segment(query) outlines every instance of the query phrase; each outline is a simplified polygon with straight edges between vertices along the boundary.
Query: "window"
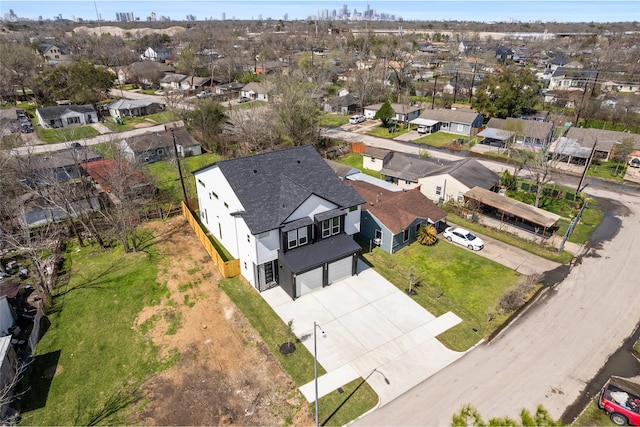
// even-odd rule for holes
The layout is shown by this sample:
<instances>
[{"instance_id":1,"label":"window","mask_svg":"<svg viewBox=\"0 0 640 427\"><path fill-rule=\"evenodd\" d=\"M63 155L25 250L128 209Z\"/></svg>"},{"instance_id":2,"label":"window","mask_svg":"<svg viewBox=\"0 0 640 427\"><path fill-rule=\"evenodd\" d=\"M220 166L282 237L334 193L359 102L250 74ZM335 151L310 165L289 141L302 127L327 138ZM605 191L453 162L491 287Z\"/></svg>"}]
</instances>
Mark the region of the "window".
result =
<instances>
[{"instance_id":1,"label":"window","mask_svg":"<svg viewBox=\"0 0 640 427\"><path fill-rule=\"evenodd\" d=\"M440 186L436 186L436 192L435 190L436 195L441 195L442 189L442 187Z\"/></svg>"},{"instance_id":2,"label":"window","mask_svg":"<svg viewBox=\"0 0 640 427\"><path fill-rule=\"evenodd\" d=\"M349 212L352 212L357 210L358 208L358 206L353 206L349 208Z\"/></svg>"},{"instance_id":3,"label":"window","mask_svg":"<svg viewBox=\"0 0 640 427\"><path fill-rule=\"evenodd\" d=\"M406 242L409 238L409 229L405 229L403 233L403 241Z\"/></svg>"},{"instance_id":4,"label":"window","mask_svg":"<svg viewBox=\"0 0 640 427\"><path fill-rule=\"evenodd\" d=\"M415 231L416 236L418 235L419 231L423 224L422 223L418 223L416 226Z\"/></svg>"},{"instance_id":5,"label":"window","mask_svg":"<svg viewBox=\"0 0 640 427\"><path fill-rule=\"evenodd\" d=\"M462 132L464 128L463 124L457 124L457 131L461 132L461 130Z\"/></svg>"},{"instance_id":6,"label":"window","mask_svg":"<svg viewBox=\"0 0 640 427\"><path fill-rule=\"evenodd\" d=\"M457 200L458 202L462 202L464 199L463 194L465 194L461 191L459 191L458 194Z\"/></svg>"},{"instance_id":7,"label":"window","mask_svg":"<svg viewBox=\"0 0 640 427\"><path fill-rule=\"evenodd\" d=\"M370 160L371 163L375 163L376 161L377 160L373 157L371 157Z\"/></svg>"},{"instance_id":8,"label":"window","mask_svg":"<svg viewBox=\"0 0 640 427\"><path fill-rule=\"evenodd\" d=\"M206 186L204 182L202 180L198 179L198 183L203 187L206 188Z\"/></svg>"},{"instance_id":9,"label":"window","mask_svg":"<svg viewBox=\"0 0 640 427\"><path fill-rule=\"evenodd\" d=\"M335 235L340 233L340 217L335 217L328 220L322 221L321 227L322 229L322 239L330 236Z\"/></svg>"},{"instance_id":10,"label":"window","mask_svg":"<svg viewBox=\"0 0 640 427\"><path fill-rule=\"evenodd\" d=\"M411 183L411 181L407 180L405 180L405 184L408 185L412 184Z\"/></svg>"},{"instance_id":11,"label":"window","mask_svg":"<svg viewBox=\"0 0 640 427\"><path fill-rule=\"evenodd\" d=\"M251 235L247 234L247 242L250 243L250 236Z\"/></svg>"},{"instance_id":12,"label":"window","mask_svg":"<svg viewBox=\"0 0 640 427\"><path fill-rule=\"evenodd\" d=\"M217 199L218 199L218 195L214 192L212 190L211 195Z\"/></svg>"},{"instance_id":13,"label":"window","mask_svg":"<svg viewBox=\"0 0 640 427\"><path fill-rule=\"evenodd\" d=\"M228 209L229 207L228 203L224 202L224 207Z\"/></svg>"},{"instance_id":14,"label":"window","mask_svg":"<svg viewBox=\"0 0 640 427\"><path fill-rule=\"evenodd\" d=\"M299 246L305 245L308 241L308 234L307 227L303 227L298 229L289 231L287 233L287 248L292 249Z\"/></svg>"},{"instance_id":15,"label":"window","mask_svg":"<svg viewBox=\"0 0 640 427\"><path fill-rule=\"evenodd\" d=\"M68 117L67 120L67 124L79 124L80 122L80 118L78 117Z\"/></svg>"}]
</instances>

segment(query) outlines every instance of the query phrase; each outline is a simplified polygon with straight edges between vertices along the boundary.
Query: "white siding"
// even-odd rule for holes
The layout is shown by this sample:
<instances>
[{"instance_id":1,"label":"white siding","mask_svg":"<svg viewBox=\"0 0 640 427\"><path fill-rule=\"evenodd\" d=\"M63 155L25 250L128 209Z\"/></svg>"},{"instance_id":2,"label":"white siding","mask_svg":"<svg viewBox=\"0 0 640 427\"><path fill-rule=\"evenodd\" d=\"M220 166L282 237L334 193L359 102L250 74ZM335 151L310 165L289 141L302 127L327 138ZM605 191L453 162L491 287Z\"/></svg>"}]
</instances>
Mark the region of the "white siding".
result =
<instances>
[{"instance_id":1,"label":"white siding","mask_svg":"<svg viewBox=\"0 0 640 427\"><path fill-rule=\"evenodd\" d=\"M279 230L272 230L268 232L258 235L256 240L257 256L256 264L260 265L268 261L277 259L278 255L278 251L280 243L279 238Z\"/></svg>"},{"instance_id":2,"label":"white siding","mask_svg":"<svg viewBox=\"0 0 640 427\"><path fill-rule=\"evenodd\" d=\"M358 208L354 211L347 213L345 223L345 233L349 235L354 235L360 231L360 227L361 211L359 205Z\"/></svg>"},{"instance_id":3,"label":"white siding","mask_svg":"<svg viewBox=\"0 0 640 427\"><path fill-rule=\"evenodd\" d=\"M337 208L338 206L324 199L314 195L312 195L295 210L284 222L288 222L299 219L304 217L308 217L313 218L316 214Z\"/></svg>"},{"instance_id":4,"label":"white siding","mask_svg":"<svg viewBox=\"0 0 640 427\"><path fill-rule=\"evenodd\" d=\"M239 258L242 276L254 286L256 282L255 273L252 267L253 263L257 263L256 241L241 216L233 216L232 213L244 211L244 208L233 192L230 185L216 166L195 174L196 182L196 188L201 213L200 218L202 223L229 252L235 258Z\"/></svg>"},{"instance_id":5,"label":"white siding","mask_svg":"<svg viewBox=\"0 0 640 427\"><path fill-rule=\"evenodd\" d=\"M363 168L370 169L370 170L379 171L382 169L383 165L383 159L375 158L368 156L365 154L363 154Z\"/></svg>"},{"instance_id":6,"label":"white siding","mask_svg":"<svg viewBox=\"0 0 640 427\"><path fill-rule=\"evenodd\" d=\"M446 202L451 199L456 200L459 192L465 192L469 191L469 188L457 180L448 175L442 175L438 176L433 176L419 179L419 183L421 186L421 192L430 199L436 202L441 198ZM437 194L438 187L440 187L440 194Z\"/></svg>"}]
</instances>

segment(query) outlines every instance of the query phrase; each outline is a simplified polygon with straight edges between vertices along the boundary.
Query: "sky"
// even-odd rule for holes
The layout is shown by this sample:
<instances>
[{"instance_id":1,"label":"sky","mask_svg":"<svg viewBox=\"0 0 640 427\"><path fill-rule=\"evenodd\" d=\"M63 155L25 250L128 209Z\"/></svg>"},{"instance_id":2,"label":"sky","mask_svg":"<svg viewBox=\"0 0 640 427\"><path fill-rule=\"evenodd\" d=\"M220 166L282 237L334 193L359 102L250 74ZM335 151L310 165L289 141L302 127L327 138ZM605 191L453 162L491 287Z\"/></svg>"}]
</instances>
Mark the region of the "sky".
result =
<instances>
[{"instance_id":1,"label":"sky","mask_svg":"<svg viewBox=\"0 0 640 427\"><path fill-rule=\"evenodd\" d=\"M193 0L47 0L34 1L26 0L0 0L0 19L11 9L17 16L32 19L52 19L60 14L65 19L81 18L94 21L99 14L103 20L115 21L116 12L131 12L143 22L153 11L158 16L167 16L174 20L183 21L189 13L199 20L211 19L221 20L224 12L226 19L283 19L286 13L289 19L306 19L323 10L341 9L346 3L349 12L367 10L367 5L378 13L385 13L408 20L449 20L495 22L515 21L528 22L542 21L553 22L640 22L640 0L603 1L599 0L559 0L555 1L535 0L458 0L436 1L400 1L296 0L273 1L269 0L237 0L233 1Z\"/></svg>"}]
</instances>

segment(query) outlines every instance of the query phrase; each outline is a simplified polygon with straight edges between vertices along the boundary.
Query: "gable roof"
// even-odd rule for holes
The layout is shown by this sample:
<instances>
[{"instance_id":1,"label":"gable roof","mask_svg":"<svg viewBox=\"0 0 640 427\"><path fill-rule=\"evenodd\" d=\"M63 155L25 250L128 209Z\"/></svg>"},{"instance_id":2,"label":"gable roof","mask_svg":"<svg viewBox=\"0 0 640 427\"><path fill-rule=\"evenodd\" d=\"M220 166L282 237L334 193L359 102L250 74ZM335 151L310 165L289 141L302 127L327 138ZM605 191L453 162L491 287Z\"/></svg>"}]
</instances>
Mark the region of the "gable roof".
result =
<instances>
[{"instance_id":1,"label":"gable roof","mask_svg":"<svg viewBox=\"0 0 640 427\"><path fill-rule=\"evenodd\" d=\"M502 130L510 123L521 123L524 136L542 139L546 139L552 130L554 125L550 122L542 122L534 120L528 120L517 118L509 118L505 119L495 118L491 118L487 124L485 129L497 129ZM503 131L503 139L506 139L515 132L516 127L520 125L516 125L511 129Z\"/></svg>"},{"instance_id":2,"label":"gable roof","mask_svg":"<svg viewBox=\"0 0 640 427\"><path fill-rule=\"evenodd\" d=\"M391 103L390 105L395 114L408 114L415 111L418 111L422 108L418 107L404 104L395 103ZM378 110L382 107L383 103L379 103L366 106L363 108L370 110Z\"/></svg>"},{"instance_id":3,"label":"gable roof","mask_svg":"<svg viewBox=\"0 0 640 427\"><path fill-rule=\"evenodd\" d=\"M194 175L213 167L218 167L229 183L245 210L241 215L247 224L252 233L256 234L278 228L305 200L314 195L324 199L342 208L346 208L362 204L364 200L353 188L346 186L312 146L307 145L289 149L264 153L246 157L224 160L194 171Z\"/></svg>"},{"instance_id":4,"label":"gable roof","mask_svg":"<svg viewBox=\"0 0 640 427\"><path fill-rule=\"evenodd\" d=\"M479 115L479 113L473 111L465 110L436 109L435 109L431 110L425 110L420 116L420 118L434 120L441 122L453 122L467 124L472 124L476 120Z\"/></svg>"},{"instance_id":5,"label":"gable roof","mask_svg":"<svg viewBox=\"0 0 640 427\"><path fill-rule=\"evenodd\" d=\"M480 187L486 189L491 189L499 182L499 176L491 170L474 159L470 158L444 164L427 175L428 176L436 176L446 174L454 178L469 188Z\"/></svg>"},{"instance_id":6,"label":"gable roof","mask_svg":"<svg viewBox=\"0 0 640 427\"><path fill-rule=\"evenodd\" d=\"M72 148L60 150L34 156L31 159L31 163L34 169L54 169L72 166L80 163L97 160L102 158L102 155L93 148L88 146L83 146L78 148Z\"/></svg>"},{"instance_id":7,"label":"gable roof","mask_svg":"<svg viewBox=\"0 0 640 427\"><path fill-rule=\"evenodd\" d=\"M136 170L128 162L119 162L114 159L102 159L82 164L81 166L92 178L95 182L101 186L105 191L110 192L113 190L112 185L115 182L122 186L122 190L132 190L138 187L144 187L149 185L148 181L144 175Z\"/></svg>"},{"instance_id":8,"label":"gable roof","mask_svg":"<svg viewBox=\"0 0 640 427\"><path fill-rule=\"evenodd\" d=\"M326 104L327 104L333 107L343 107L341 106L347 107L353 105L358 105L358 99L354 95L350 94L346 94L346 95L334 97L327 99Z\"/></svg>"},{"instance_id":9,"label":"gable roof","mask_svg":"<svg viewBox=\"0 0 640 427\"><path fill-rule=\"evenodd\" d=\"M35 109L43 120L54 119L60 118L61 116L70 111L83 114L96 112L92 105L63 105L61 106L43 107Z\"/></svg>"},{"instance_id":10,"label":"gable roof","mask_svg":"<svg viewBox=\"0 0 640 427\"><path fill-rule=\"evenodd\" d=\"M256 93L264 94L268 92L267 91L266 88L262 85L256 82L251 82L242 87L243 92L244 91L252 91Z\"/></svg>"},{"instance_id":11,"label":"gable roof","mask_svg":"<svg viewBox=\"0 0 640 427\"><path fill-rule=\"evenodd\" d=\"M140 153L161 148L173 147L173 138L175 135L176 144L181 145L184 147L189 147L200 144L183 128L173 130L173 136L171 131L157 132L149 132L129 138L125 140L127 144L134 153Z\"/></svg>"},{"instance_id":12,"label":"gable roof","mask_svg":"<svg viewBox=\"0 0 640 427\"><path fill-rule=\"evenodd\" d=\"M367 146L362 154L372 157L380 159L384 159L385 157L391 153L391 151L384 149L375 147Z\"/></svg>"},{"instance_id":13,"label":"gable roof","mask_svg":"<svg viewBox=\"0 0 640 427\"><path fill-rule=\"evenodd\" d=\"M339 178L343 179L350 175L357 174L361 171L356 168L349 166L345 164L339 163L329 159L325 159L325 161L331 168L336 174Z\"/></svg>"},{"instance_id":14,"label":"gable roof","mask_svg":"<svg viewBox=\"0 0 640 427\"><path fill-rule=\"evenodd\" d=\"M364 181L348 181L348 185L352 185L366 201L366 204L362 206L362 210L367 210L386 226L393 234L397 234L406 229L418 218L429 219L435 223L446 218L446 212L421 193L419 188L406 191L393 192Z\"/></svg>"},{"instance_id":15,"label":"gable roof","mask_svg":"<svg viewBox=\"0 0 640 427\"><path fill-rule=\"evenodd\" d=\"M631 133L599 129L591 128L581 128L571 127L565 136L568 139L576 140L582 147L587 147L592 148L597 139L596 147L598 150L611 151L614 145L627 139L634 140L634 149L640 149L640 135Z\"/></svg>"},{"instance_id":16,"label":"gable roof","mask_svg":"<svg viewBox=\"0 0 640 427\"><path fill-rule=\"evenodd\" d=\"M155 104L159 104L159 102L154 99L150 98L135 99L133 100L123 98L112 102L108 104L108 109L125 110L136 108L146 107Z\"/></svg>"},{"instance_id":17,"label":"gable roof","mask_svg":"<svg viewBox=\"0 0 640 427\"><path fill-rule=\"evenodd\" d=\"M392 157L387 162L380 172L383 175L391 176L400 179L417 182L419 178L427 176L433 169L437 167L437 164L412 154L394 152Z\"/></svg>"}]
</instances>

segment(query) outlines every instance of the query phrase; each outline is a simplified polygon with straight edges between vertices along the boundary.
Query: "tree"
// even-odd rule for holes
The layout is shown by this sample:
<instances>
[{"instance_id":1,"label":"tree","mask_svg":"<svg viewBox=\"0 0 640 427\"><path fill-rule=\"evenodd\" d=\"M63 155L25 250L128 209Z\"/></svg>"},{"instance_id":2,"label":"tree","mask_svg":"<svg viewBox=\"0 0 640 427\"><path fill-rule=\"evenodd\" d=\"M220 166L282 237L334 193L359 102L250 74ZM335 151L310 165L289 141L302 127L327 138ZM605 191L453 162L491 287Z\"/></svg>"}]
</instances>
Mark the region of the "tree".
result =
<instances>
[{"instance_id":1,"label":"tree","mask_svg":"<svg viewBox=\"0 0 640 427\"><path fill-rule=\"evenodd\" d=\"M87 62L82 61L77 63L66 66L61 66L44 71L38 78L36 86L38 94L43 104L53 104L56 100L67 99L75 104L96 104L108 96L109 92L114 86L114 79L112 74L104 68L100 67L95 67L91 64Z\"/></svg>"},{"instance_id":2,"label":"tree","mask_svg":"<svg viewBox=\"0 0 640 427\"><path fill-rule=\"evenodd\" d=\"M132 81L130 82L140 85L146 83L150 84L154 87L158 87L159 83L163 76L162 64L154 61L141 61L139 62L135 62L127 67L127 73Z\"/></svg>"},{"instance_id":3,"label":"tree","mask_svg":"<svg viewBox=\"0 0 640 427\"><path fill-rule=\"evenodd\" d=\"M626 163L628 157L634 149L634 142L633 138L624 138L619 144L615 144L612 151L611 156L612 161L616 162L616 166L615 175L617 175L620 164Z\"/></svg>"},{"instance_id":4,"label":"tree","mask_svg":"<svg viewBox=\"0 0 640 427\"><path fill-rule=\"evenodd\" d=\"M539 207L540 200L542 196L544 187L552 178L552 173L556 166L558 161L557 155L553 154L549 155L545 146L541 150L526 147L516 149L512 149L510 156L520 162L522 169L526 171L529 179L534 180L536 191L534 206Z\"/></svg>"},{"instance_id":5,"label":"tree","mask_svg":"<svg viewBox=\"0 0 640 427\"><path fill-rule=\"evenodd\" d=\"M42 58L36 54L34 50L27 45L16 43L0 43L0 78L1 92L14 95L16 87L20 88L24 97L26 94L26 88L33 84L38 74L38 70L42 62Z\"/></svg>"},{"instance_id":6,"label":"tree","mask_svg":"<svg viewBox=\"0 0 640 427\"><path fill-rule=\"evenodd\" d=\"M536 408L536 412L532 415L528 410L523 408L521 411L519 421L509 417L490 418L486 423L482 418L477 409L470 404L465 404L458 413L454 414L452 418L452 427L462 427L475 426L479 427L490 426L511 426L516 427L523 426L539 427L556 426L561 424L552 418L544 407L540 405Z\"/></svg>"},{"instance_id":7,"label":"tree","mask_svg":"<svg viewBox=\"0 0 640 427\"><path fill-rule=\"evenodd\" d=\"M438 234L436 228L432 224L428 224L423 226L419 229L417 237L417 241L422 245L431 246L436 244L438 240Z\"/></svg>"},{"instance_id":8,"label":"tree","mask_svg":"<svg viewBox=\"0 0 640 427\"><path fill-rule=\"evenodd\" d=\"M376 113L373 119L377 119L381 120L384 127L387 127L390 121L395 115L394 111L389 100L386 100Z\"/></svg>"},{"instance_id":9,"label":"tree","mask_svg":"<svg viewBox=\"0 0 640 427\"><path fill-rule=\"evenodd\" d=\"M242 155L247 155L252 152L260 152L267 149L273 149L277 141L276 134L276 125L270 110L266 108L253 108L249 109L232 109L227 112L228 120L224 125L223 134L238 146Z\"/></svg>"},{"instance_id":10,"label":"tree","mask_svg":"<svg viewBox=\"0 0 640 427\"><path fill-rule=\"evenodd\" d=\"M487 117L494 117L505 118L525 114L533 110L537 101L538 84L534 73L526 69L513 66L508 66L501 72L485 75L477 90L476 95L472 102L472 106Z\"/></svg>"},{"instance_id":11,"label":"tree","mask_svg":"<svg viewBox=\"0 0 640 427\"><path fill-rule=\"evenodd\" d=\"M316 87L305 82L299 82L283 79L275 80L276 89L281 95L279 102L275 104L274 109L278 126L283 136L296 146L309 144L314 145L319 141L319 130L317 122L319 115L318 108L313 98L312 93Z\"/></svg>"},{"instance_id":12,"label":"tree","mask_svg":"<svg viewBox=\"0 0 640 427\"><path fill-rule=\"evenodd\" d=\"M187 113L187 124L190 130L194 132L206 150L226 154L225 152L227 147L224 139L220 137L223 127L228 123L228 119L225 110L223 106L217 102L210 100L205 100L197 106L191 111Z\"/></svg>"}]
</instances>

